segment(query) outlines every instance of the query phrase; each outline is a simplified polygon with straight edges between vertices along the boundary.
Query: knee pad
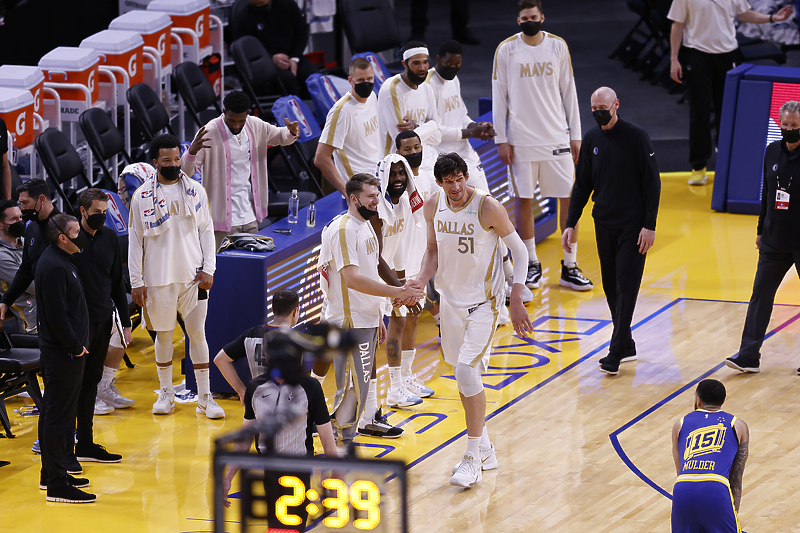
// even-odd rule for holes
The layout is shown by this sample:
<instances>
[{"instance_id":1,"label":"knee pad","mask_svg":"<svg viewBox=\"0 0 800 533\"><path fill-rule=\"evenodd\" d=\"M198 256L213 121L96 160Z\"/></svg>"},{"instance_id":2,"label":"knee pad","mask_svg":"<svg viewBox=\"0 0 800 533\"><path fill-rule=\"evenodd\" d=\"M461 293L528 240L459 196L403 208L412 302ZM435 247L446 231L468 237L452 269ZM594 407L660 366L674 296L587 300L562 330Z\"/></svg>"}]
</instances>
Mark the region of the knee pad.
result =
<instances>
[{"instance_id":1,"label":"knee pad","mask_svg":"<svg viewBox=\"0 0 800 533\"><path fill-rule=\"evenodd\" d=\"M466 397L475 396L485 389L481 379L481 373L477 367L473 367L465 363L458 362L455 368L455 375L458 388L461 393Z\"/></svg>"}]
</instances>

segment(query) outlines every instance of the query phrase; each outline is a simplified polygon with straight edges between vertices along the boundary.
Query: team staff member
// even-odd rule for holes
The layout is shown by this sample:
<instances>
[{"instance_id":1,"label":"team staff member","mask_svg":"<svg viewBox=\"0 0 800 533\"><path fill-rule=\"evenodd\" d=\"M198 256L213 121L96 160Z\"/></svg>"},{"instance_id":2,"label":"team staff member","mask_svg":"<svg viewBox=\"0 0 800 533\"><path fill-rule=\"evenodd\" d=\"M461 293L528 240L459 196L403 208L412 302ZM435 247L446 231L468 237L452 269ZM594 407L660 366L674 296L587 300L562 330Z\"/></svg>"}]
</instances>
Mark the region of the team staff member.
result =
<instances>
[{"instance_id":1,"label":"team staff member","mask_svg":"<svg viewBox=\"0 0 800 533\"><path fill-rule=\"evenodd\" d=\"M86 235L80 232L78 220L70 215L58 214L48 220L46 233L48 241L52 243L41 255L37 265L35 279L37 287L46 289L37 291L37 300L40 361L44 371L43 413L40 418L40 435L42 470L40 486L47 489L47 501L70 503L84 503L96 501L96 496L78 489L89 485L88 479L69 477L66 451L72 449L77 404L87 352L89 329L89 318L83 288L75 266L70 262L70 256L86 248Z\"/></svg>"},{"instance_id":2,"label":"team staff member","mask_svg":"<svg viewBox=\"0 0 800 533\"><path fill-rule=\"evenodd\" d=\"M645 264L646 254L654 242L661 184L654 151L647 133L638 126L622 120L618 114L619 102L613 90L602 86L594 92L591 98L592 113L599 127L588 131L583 140L569 207L569 214L562 237L562 246L566 252L579 219L588 200L593 195L594 204L592 215L594 219L598 253L604 290L613 321L613 330L608 356L600 359L600 370L610 374L617 374L620 362L636 361L636 351L631 332L631 323Z\"/></svg>"},{"instance_id":3,"label":"team staff member","mask_svg":"<svg viewBox=\"0 0 800 533\"><path fill-rule=\"evenodd\" d=\"M672 431L672 454L678 477L673 489L671 522L673 533L713 532L718 533L741 533L741 528L738 519L742 490L742 481L745 464L749 454L749 428L745 422L721 409L726 397L726 389L720 381L705 378L696 387L693 411L676 422Z\"/></svg>"},{"instance_id":4,"label":"team staff member","mask_svg":"<svg viewBox=\"0 0 800 533\"><path fill-rule=\"evenodd\" d=\"M329 110L316 152L314 162L328 182L345 197L345 184L352 175L359 173L374 173L376 162L382 159L379 140L377 97L373 92L374 82L374 73L371 64L365 58L355 58L350 62L348 80L352 89L335 103L333 107Z\"/></svg>"},{"instance_id":5,"label":"team staff member","mask_svg":"<svg viewBox=\"0 0 800 533\"><path fill-rule=\"evenodd\" d=\"M203 185L206 191L213 221L216 247L219 247L226 235L234 233L254 233L258 231L258 223L266 217L268 212L268 169L267 152L270 145L290 145L297 139L299 132L298 122L290 122L285 118L286 127L277 127L249 114L250 100L243 91L234 90L226 95L223 102L223 115L214 119L199 130L181 161L181 168L189 177L202 167Z\"/></svg>"},{"instance_id":6,"label":"team staff member","mask_svg":"<svg viewBox=\"0 0 800 533\"><path fill-rule=\"evenodd\" d=\"M0 204L0 290L7 291L19 268L22 261L24 243L25 223L22 219L21 211L15 200L2 200ZM4 329L11 333L25 333L36 334L35 284L32 283L12 305L12 316L10 321L3 324Z\"/></svg>"},{"instance_id":7,"label":"team staff member","mask_svg":"<svg viewBox=\"0 0 800 533\"><path fill-rule=\"evenodd\" d=\"M531 289L540 287L543 269L536 255L534 218L532 211L534 194L537 184L544 198L559 198L560 226L564 230L574 176L574 165L577 161L581 142L581 129L575 82L568 48L563 39L540 30L545 20L540 0L519 0L517 21L522 31L499 44L495 56L492 83L493 120L497 134L495 141L501 161L509 167L510 185L516 198L515 225L528 251L529 262L525 284ZM577 266L577 230L562 263L560 284L579 291L590 290L593 286Z\"/></svg>"},{"instance_id":8,"label":"team staff member","mask_svg":"<svg viewBox=\"0 0 800 533\"><path fill-rule=\"evenodd\" d=\"M71 257L80 277L89 314L88 354L84 358L83 379L78 397L77 414L77 442L74 447L78 461L109 463L122 461L122 455L109 453L104 447L93 441L93 419L98 388L102 375L114 323L113 314L115 306L120 316L125 331L126 343L131 341L131 324L123 275L121 254L116 233L109 228L104 228L108 201L108 195L98 188L88 188L79 195L80 225L86 244L81 252Z\"/></svg>"},{"instance_id":9,"label":"team staff member","mask_svg":"<svg viewBox=\"0 0 800 533\"><path fill-rule=\"evenodd\" d=\"M760 252L751 299L748 306L740 348L737 355L726 360L726 365L742 372L760 372L760 352L772 312L775 295L787 271L794 265L800 265L800 195L796 193L792 199L794 175L800 177L800 102L788 101L781 106L780 113L782 140L771 143L765 151L764 159L761 207L757 228L756 246Z\"/></svg>"}]
</instances>

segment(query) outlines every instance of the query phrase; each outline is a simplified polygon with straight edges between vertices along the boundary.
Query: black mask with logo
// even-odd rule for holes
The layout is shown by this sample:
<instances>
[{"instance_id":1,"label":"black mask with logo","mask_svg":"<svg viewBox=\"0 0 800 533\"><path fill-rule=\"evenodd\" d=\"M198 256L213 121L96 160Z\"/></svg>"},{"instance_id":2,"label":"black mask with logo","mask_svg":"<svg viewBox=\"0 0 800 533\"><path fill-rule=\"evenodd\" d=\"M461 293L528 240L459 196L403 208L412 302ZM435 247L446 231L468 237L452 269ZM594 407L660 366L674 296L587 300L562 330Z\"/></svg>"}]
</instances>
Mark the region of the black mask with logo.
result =
<instances>
[{"instance_id":1,"label":"black mask with logo","mask_svg":"<svg viewBox=\"0 0 800 533\"><path fill-rule=\"evenodd\" d=\"M372 92L374 87L374 82L361 82L354 84L354 90L357 95L361 98L368 98Z\"/></svg>"},{"instance_id":2,"label":"black mask with logo","mask_svg":"<svg viewBox=\"0 0 800 533\"><path fill-rule=\"evenodd\" d=\"M461 67L447 66L437 66L436 71L442 78L449 81L454 79Z\"/></svg>"},{"instance_id":3,"label":"black mask with logo","mask_svg":"<svg viewBox=\"0 0 800 533\"><path fill-rule=\"evenodd\" d=\"M12 237L18 238L24 235L26 227L25 221L21 220L8 225L7 231Z\"/></svg>"},{"instance_id":4,"label":"black mask with logo","mask_svg":"<svg viewBox=\"0 0 800 533\"><path fill-rule=\"evenodd\" d=\"M38 221L39 215L39 211L36 207L38 204L38 199L33 209L21 209L21 213L23 221L29 222Z\"/></svg>"},{"instance_id":5,"label":"black mask with logo","mask_svg":"<svg viewBox=\"0 0 800 533\"><path fill-rule=\"evenodd\" d=\"M172 182L176 181L180 178L181 166L163 166L159 168L159 172L161 176L164 180Z\"/></svg>"},{"instance_id":6,"label":"black mask with logo","mask_svg":"<svg viewBox=\"0 0 800 533\"><path fill-rule=\"evenodd\" d=\"M787 129L781 128L781 134L783 139L786 143L791 144L796 143L800 141L800 129Z\"/></svg>"},{"instance_id":7,"label":"black mask with logo","mask_svg":"<svg viewBox=\"0 0 800 533\"><path fill-rule=\"evenodd\" d=\"M527 36L531 37L535 36L540 32L541 28L541 21L525 21L520 24L521 31Z\"/></svg>"},{"instance_id":8,"label":"black mask with logo","mask_svg":"<svg viewBox=\"0 0 800 533\"><path fill-rule=\"evenodd\" d=\"M422 162L422 151L410 154L403 156L406 160L412 169L420 167Z\"/></svg>"}]
</instances>

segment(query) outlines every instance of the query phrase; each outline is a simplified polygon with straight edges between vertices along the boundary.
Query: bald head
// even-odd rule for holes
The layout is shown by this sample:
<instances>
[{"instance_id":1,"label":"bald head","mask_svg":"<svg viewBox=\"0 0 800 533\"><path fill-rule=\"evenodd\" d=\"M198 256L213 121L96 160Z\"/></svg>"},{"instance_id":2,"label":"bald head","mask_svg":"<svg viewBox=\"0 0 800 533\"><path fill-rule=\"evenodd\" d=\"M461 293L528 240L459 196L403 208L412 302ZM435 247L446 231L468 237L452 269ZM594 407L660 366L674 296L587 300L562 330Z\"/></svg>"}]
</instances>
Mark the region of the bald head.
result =
<instances>
[{"instance_id":1,"label":"bald head","mask_svg":"<svg viewBox=\"0 0 800 533\"><path fill-rule=\"evenodd\" d=\"M600 87L591 95L591 104L593 109L610 109L617 98L616 93L610 87Z\"/></svg>"},{"instance_id":2,"label":"bald head","mask_svg":"<svg viewBox=\"0 0 800 533\"><path fill-rule=\"evenodd\" d=\"M614 127L617 121L617 115L616 111L619 107L619 101L614 91L608 87L600 87L591 95L591 107L593 116L600 127L605 130L609 130Z\"/></svg>"}]
</instances>

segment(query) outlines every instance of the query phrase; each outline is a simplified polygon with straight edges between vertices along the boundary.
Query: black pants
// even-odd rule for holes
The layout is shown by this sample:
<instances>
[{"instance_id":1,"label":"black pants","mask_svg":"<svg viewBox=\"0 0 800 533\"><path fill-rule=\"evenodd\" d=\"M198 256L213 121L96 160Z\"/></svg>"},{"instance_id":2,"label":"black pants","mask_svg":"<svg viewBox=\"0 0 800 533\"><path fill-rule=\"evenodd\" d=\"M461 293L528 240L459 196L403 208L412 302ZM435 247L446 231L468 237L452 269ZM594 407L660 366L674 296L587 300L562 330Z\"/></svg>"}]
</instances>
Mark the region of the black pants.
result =
<instances>
[{"instance_id":1,"label":"black pants","mask_svg":"<svg viewBox=\"0 0 800 533\"><path fill-rule=\"evenodd\" d=\"M638 239L641 228L614 229L605 227L596 222L595 226L598 254L600 262L603 287L611 314L614 327L609 349L609 355L620 358L637 354L631 332L631 324L644 269L646 254L639 253Z\"/></svg>"},{"instance_id":2,"label":"black pants","mask_svg":"<svg viewBox=\"0 0 800 533\"><path fill-rule=\"evenodd\" d=\"M276 472L265 472L264 479L265 495L268 508L268 526L270 530L272 529L296 531L302 533L305 531L308 515L307 506L308 500L304 498L303 502L298 506L287 506L286 512L291 515L299 516L302 522L298 525L283 524L276 516L275 509L275 505L278 499L282 496L295 494L293 487L284 487L279 482L280 476L291 476L296 477L301 480L307 491L310 486L310 479L311 477L309 473Z\"/></svg>"},{"instance_id":3,"label":"black pants","mask_svg":"<svg viewBox=\"0 0 800 533\"><path fill-rule=\"evenodd\" d=\"M681 47L679 56L690 109L690 123L689 140L690 148L689 159L693 169L698 170L706 167L716 143L712 138L710 112L713 103L715 135L718 139L725 81L727 72L741 62L741 53L738 49L729 53L717 54L709 54L693 48Z\"/></svg>"},{"instance_id":4,"label":"black pants","mask_svg":"<svg viewBox=\"0 0 800 533\"><path fill-rule=\"evenodd\" d=\"M84 356L85 362L83 377L77 403L77 442L84 445L93 444L93 418L98 385L102 378L103 370L111 336L112 320L110 316L107 321L96 323L90 323L89 327L88 354Z\"/></svg>"},{"instance_id":5,"label":"black pants","mask_svg":"<svg viewBox=\"0 0 800 533\"><path fill-rule=\"evenodd\" d=\"M44 381L43 410L39 418L39 437L43 476L48 482L48 488L60 488L67 485L67 475L65 459L68 450L72 451L74 440L73 434L78 396L82 381L85 357L73 357L66 353L55 353L42 351L40 359Z\"/></svg>"},{"instance_id":6,"label":"black pants","mask_svg":"<svg viewBox=\"0 0 800 533\"><path fill-rule=\"evenodd\" d=\"M794 265L800 265L800 250L790 251L778 250L762 242L759 251L759 257L752 295L749 303L739 352L740 356L760 360L760 351L771 316L775 295L787 271Z\"/></svg>"},{"instance_id":7,"label":"black pants","mask_svg":"<svg viewBox=\"0 0 800 533\"><path fill-rule=\"evenodd\" d=\"M468 0L450 0L450 19L452 31L455 34L466 30L469 20L469 4ZM411 5L411 21L412 35L423 36L429 23L427 15L428 9L428 0L412 0Z\"/></svg>"},{"instance_id":8,"label":"black pants","mask_svg":"<svg viewBox=\"0 0 800 533\"><path fill-rule=\"evenodd\" d=\"M305 57L301 55L298 59L298 66L296 75L293 75L290 69L278 69L278 76L288 94L298 95L302 98L309 98L309 94L306 85L306 80L310 75L318 72L318 67Z\"/></svg>"}]
</instances>

